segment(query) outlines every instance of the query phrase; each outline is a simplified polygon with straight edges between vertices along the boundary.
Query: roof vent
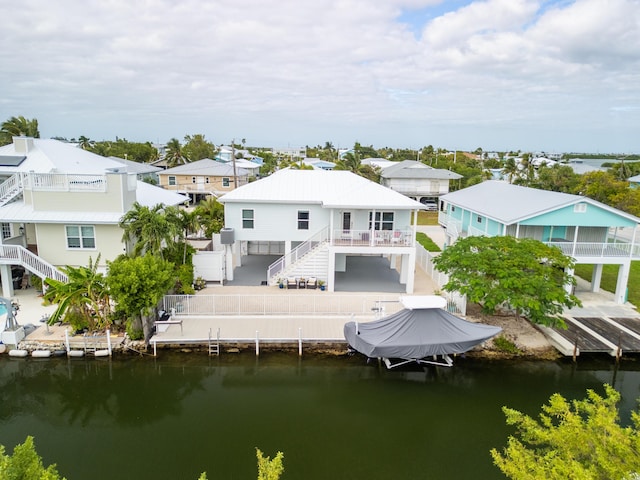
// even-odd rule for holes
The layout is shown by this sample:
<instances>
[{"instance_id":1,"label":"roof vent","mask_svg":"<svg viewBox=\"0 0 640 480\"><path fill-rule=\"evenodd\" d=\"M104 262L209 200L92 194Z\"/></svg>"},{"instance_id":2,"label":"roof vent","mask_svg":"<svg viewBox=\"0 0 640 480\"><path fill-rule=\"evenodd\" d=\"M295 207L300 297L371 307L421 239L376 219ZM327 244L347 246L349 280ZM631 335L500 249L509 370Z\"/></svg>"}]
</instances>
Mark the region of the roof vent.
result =
<instances>
[{"instance_id":1,"label":"roof vent","mask_svg":"<svg viewBox=\"0 0 640 480\"><path fill-rule=\"evenodd\" d=\"M16 153L20 153L25 154L32 150L34 146L33 138L29 137L19 136L17 137L13 137L14 148Z\"/></svg>"}]
</instances>

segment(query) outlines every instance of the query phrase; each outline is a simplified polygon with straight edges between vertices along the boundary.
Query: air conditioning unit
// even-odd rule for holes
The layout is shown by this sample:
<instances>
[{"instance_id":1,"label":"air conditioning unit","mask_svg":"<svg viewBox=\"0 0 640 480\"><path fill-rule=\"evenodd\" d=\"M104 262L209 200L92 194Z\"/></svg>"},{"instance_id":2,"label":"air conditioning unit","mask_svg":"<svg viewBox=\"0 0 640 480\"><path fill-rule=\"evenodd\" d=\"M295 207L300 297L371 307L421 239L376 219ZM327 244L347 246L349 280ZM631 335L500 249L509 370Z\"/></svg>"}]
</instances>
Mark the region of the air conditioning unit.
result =
<instances>
[{"instance_id":1,"label":"air conditioning unit","mask_svg":"<svg viewBox=\"0 0 640 480\"><path fill-rule=\"evenodd\" d=\"M220 232L220 238L221 244L226 245L231 245L235 242L234 235L234 229L232 228L222 228Z\"/></svg>"}]
</instances>

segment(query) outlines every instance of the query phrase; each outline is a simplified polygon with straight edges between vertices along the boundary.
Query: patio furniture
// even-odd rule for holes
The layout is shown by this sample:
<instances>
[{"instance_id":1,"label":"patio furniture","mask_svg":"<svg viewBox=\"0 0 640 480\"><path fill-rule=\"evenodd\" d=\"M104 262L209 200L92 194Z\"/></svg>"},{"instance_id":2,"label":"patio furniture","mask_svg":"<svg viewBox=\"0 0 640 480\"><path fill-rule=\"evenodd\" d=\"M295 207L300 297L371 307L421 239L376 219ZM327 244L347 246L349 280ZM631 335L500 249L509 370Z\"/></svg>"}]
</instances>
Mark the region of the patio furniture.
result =
<instances>
[{"instance_id":1,"label":"patio furniture","mask_svg":"<svg viewBox=\"0 0 640 480\"><path fill-rule=\"evenodd\" d=\"M298 287L298 283L296 278L294 277L288 277L286 281L287 288L290 289L297 289Z\"/></svg>"},{"instance_id":2,"label":"patio furniture","mask_svg":"<svg viewBox=\"0 0 640 480\"><path fill-rule=\"evenodd\" d=\"M311 277L307 279L306 284L306 288L309 289L316 289L318 285L316 277Z\"/></svg>"},{"instance_id":3,"label":"patio furniture","mask_svg":"<svg viewBox=\"0 0 640 480\"><path fill-rule=\"evenodd\" d=\"M299 278L298 281L298 287L299 289L303 289L306 288L306 280L303 278Z\"/></svg>"}]
</instances>

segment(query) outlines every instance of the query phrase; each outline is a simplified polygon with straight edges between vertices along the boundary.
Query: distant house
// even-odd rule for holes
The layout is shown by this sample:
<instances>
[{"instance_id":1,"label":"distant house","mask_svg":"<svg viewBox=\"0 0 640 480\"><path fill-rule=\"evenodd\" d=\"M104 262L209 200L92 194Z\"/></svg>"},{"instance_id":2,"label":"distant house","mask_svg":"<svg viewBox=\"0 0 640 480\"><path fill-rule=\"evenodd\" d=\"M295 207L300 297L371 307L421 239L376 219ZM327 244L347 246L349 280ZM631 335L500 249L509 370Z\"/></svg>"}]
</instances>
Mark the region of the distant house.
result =
<instances>
[{"instance_id":1,"label":"distant house","mask_svg":"<svg viewBox=\"0 0 640 480\"><path fill-rule=\"evenodd\" d=\"M407 293L412 293L414 280L416 215L412 217L423 205L387 188L347 171L336 171L284 169L258 181L245 185L223 196L219 200L225 206L225 226L233 235L233 242L229 247L233 253L234 263L227 271L227 275L233 275L233 268L241 265L243 255L282 255L267 271L267 282L274 285L279 277L316 277L326 282L329 290L334 291L336 272L344 272L347 268L347 256L390 256L400 273L400 283L405 285Z\"/></svg>"},{"instance_id":2,"label":"distant house","mask_svg":"<svg viewBox=\"0 0 640 480\"><path fill-rule=\"evenodd\" d=\"M640 188L640 175L637 175L635 176L630 177L626 180L630 183L630 187L633 188Z\"/></svg>"},{"instance_id":3,"label":"distant house","mask_svg":"<svg viewBox=\"0 0 640 480\"><path fill-rule=\"evenodd\" d=\"M151 180L151 183L158 183L158 177L157 173L164 169L150 164L137 162L117 157L108 157L111 159L125 166L129 173L135 173L138 179L142 181L147 181Z\"/></svg>"},{"instance_id":4,"label":"distant house","mask_svg":"<svg viewBox=\"0 0 640 480\"><path fill-rule=\"evenodd\" d=\"M397 192L424 203L438 203L439 198L449 192L449 185L451 180L457 180L463 176L451 171L442 169L435 169L420 162L409 160L399 162L391 162L392 164L384 167L381 172L381 184Z\"/></svg>"},{"instance_id":5,"label":"distant house","mask_svg":"<svg viewBox=\"0 0 640 480\"><path fill-rule=\"evenodd\" d=\"M208 196L213 195L217 197L247 183L249 174L245 169L236 167L235 171L232 163L223 163L208 159L196 161L164 170L158 173L159 184L162 188L189 196L192 202L196 203Z\"/></svg>"},{"instance_id":6,"label":"distant house","mask_svg":"<svg viewBox=\"0 0 640 480\"><path fill-rule=\"evenodd\" d=\"M620 265L615 295L616 303L626 302L626 291L631 261L640 259L637 231L640 219L634 216L585 197L518 186L498 181L487 181L446 195L441 198L444 207L439 216L439 223L445 228L447 244L452 245L458 238L478 235L489 236L509 235L518 238L532 238L561 249L565 255L571 256L577 264L594 264L591 286L593 291L599 291L604 264Z\"/></svg>"},{"instance_id":7,"label":"distant house","mask_svg":"<svg viewBox=\"0 0 640 480\"><path fill-rule=\"evenodd\" d=\"M329 170L333 170L335 168L336 164L333 162L328 161L317 158L305 158L302 162L303 164L311 166L315 169Z\"/></svg>"},{"instance_id":8,"label":"distant house","mask_svg":"<svg viewBox=\"0 0 640 480\"><path fill-rule=\"evenodd\" d=\"M99 259L99 268L106 268L106 263L126 251L130 247L122 242L122 230L118 223L136 201L145 206L182 204L188 198L137 180L137 175L120 162L94 154L59 141L15 136L12 144L0 147L0 221L2 228L0 243L0 272L4 297L9 297L12 291L11 266L19 266L42 278L65 279L56 266L86 266L90 258L95 262Z\"/></svg>"}]
</instances>

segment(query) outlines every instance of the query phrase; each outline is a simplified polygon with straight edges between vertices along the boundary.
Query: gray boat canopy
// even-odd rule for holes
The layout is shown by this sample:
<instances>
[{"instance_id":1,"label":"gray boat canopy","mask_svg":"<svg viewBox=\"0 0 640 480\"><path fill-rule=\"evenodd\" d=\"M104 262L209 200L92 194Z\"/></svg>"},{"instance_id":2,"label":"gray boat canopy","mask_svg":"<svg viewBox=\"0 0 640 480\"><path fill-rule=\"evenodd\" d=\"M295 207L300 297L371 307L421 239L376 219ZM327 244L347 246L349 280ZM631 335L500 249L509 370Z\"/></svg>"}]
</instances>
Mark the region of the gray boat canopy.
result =
<instances>
[{"instance_id":1,"label":"gray boat canopy","mask_svg":"<svg viewBox=\"0 0 640 480\"><path fill-rule=\"evenodd\" d=\"M392 358L410 360L418 360L426 357L464 353L479 344L498 334L503 329L495 326L469 322L458 317L438 307L434 308L434 297L426 296L422 297L405 297L403 304L406 308L382 319L364 323L349 322L344 325L344 335L350 346L359 352L371 358Z\"/></svg>"}]
</instances>

